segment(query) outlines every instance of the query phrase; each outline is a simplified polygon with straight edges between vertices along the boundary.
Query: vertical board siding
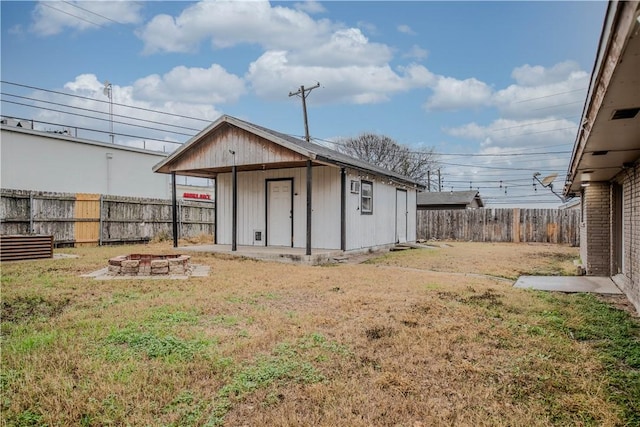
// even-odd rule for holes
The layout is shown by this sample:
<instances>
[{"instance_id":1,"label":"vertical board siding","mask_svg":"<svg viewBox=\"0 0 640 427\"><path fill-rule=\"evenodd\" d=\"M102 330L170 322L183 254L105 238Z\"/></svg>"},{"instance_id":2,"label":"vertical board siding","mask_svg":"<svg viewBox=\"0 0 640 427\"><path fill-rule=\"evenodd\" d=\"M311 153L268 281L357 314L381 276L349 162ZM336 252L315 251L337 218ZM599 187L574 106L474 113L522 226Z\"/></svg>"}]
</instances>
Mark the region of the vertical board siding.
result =
<instances>
[{"instance_id":1,"label":"vertical board siding","mask_svg":"<svg viewBox=\"0 0 640 427\"><path fill-rule=\"evenodd\" d=\"M340 216L341 202L340 204L341 188L340 169L325 167L313 168L312 214L312 246L315 248L340 249L340 227L341 221ZM305 189L305 199L306 197L306 187Z\"/></svg>"},{"instance_id":2,"label":"vertical board siding","mask_svg":"<svg viewBox=\"0 0 640 427\"><path fill-rule=\"evenodd\" d=\"M216 178L217 184L216 204L218 225L217 230L218 235L217 240L217 244L231 244L232 214L232 177L230 173L226 174L218 174Z\"/></svg>"},{"instance_id":3,"label":"vertical board siding","mask_svg":"<svg viewBox=\"0 0 640 427\"><path fill-rule=\"evenodd\" d=\"M395 244L396 206L396 188L407 189L408 216L407 221L407 241L416 241L415 229L416 195L414 189L396 186L386 180L349 170L346 179L346 218L347 250L352 250ZM350 192L350 182L364 180L373 182L373 213L369 215L362 215L360 209L360 193L356 194Z\"/></svg>"},{"instance_id":4,"label":"vertical board siding","mask_svg":"<svg viewBox=\"0 0 640 427\"><path fill-rule=\"evenodd\" d=\"M454 210L418 210L417 215L417 235L418 239L458 240L484 242L530 242L567 244L578 247L580 240L580 210L534 209L488 209Z\"/></svg>"},{"instance_id":5,"label":"vertical board siding","mask_svg":"<svg viewBox=\"0 0 640 427\"><path fill-rule=\"evenodd\" d=\"M266 181L276 179L293 179L293 247L306 248L306 168L291 168L274 170L238 172L238 245L264 245L266 226ZM323 166L314 166L313 171L312 216L312 247L317 248L340 249L340 169ZM231 173L218 174L218 193L217 199L218 213L218 244L231 244ZM254 231L262 231L264 239L260 242L254 242Z\"/></svg>"},{"instance_id":6,"label":"vertical board siding","mask_svg":"<svg viewBox=\"0 0 640 427\"><path fill-rule=\"evenodd\" d=\"M0 234L32 234L53 235L56 245L69 245L112 243L147 241L157 237L167 237L171 235L172 225L171 200L82 194L56 193L2 189L0 205ZM181 237L191 237L203 234L212 235L214 228L214 204L209 202L187 201L179 201L179 233Z\"/></svg>"},{"instance_id":7,"label":"vertical board siding","mask_svg":"<svg viewBox=\"0 0 640 427\"><path fill-rule=\"evenodd\" d=\"M214 168L224 165L249 165L296 161L300 162L306 160L306 157L280 146L242 129L227 125L227 129L211 133L196 145L174 160L172 167L178 170L188 170Z\"/></svg>"},{"instance_id":8,"label":"vertical board siding","mask_svg":"<svg viewBox=\"0 0 640 427\"><path fill-rule=\"evenodd\" d=\"M413 214L417 208L417 192L414 190L407 190L407 208L408 212L407 217L407 241L411 242L417 240L416 229L416 223L417 217Z\"/></svg>"}]
</instances>

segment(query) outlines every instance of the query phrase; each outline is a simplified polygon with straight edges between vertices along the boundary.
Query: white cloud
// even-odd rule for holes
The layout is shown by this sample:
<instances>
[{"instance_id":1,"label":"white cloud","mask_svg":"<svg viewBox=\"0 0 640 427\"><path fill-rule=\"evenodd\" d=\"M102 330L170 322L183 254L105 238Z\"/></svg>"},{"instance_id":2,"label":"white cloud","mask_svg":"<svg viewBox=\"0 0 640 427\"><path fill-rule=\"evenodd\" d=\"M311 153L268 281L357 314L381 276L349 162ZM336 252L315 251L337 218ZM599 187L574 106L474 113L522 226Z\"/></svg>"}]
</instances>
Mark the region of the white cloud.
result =
<instances>
[{"instance_id":1,"label":"white cloud","mask_svg":"<svg viewBox=\"0 0 640 427\"><path fill-rule=\"evenodd\" d=\"M588 75L571 62L564 62L549 68L527 65L514 69L512 76L516 83L500 90L487 92L481 89L486 85L480 82L480 96L469 102L468 106L482 104L488 107L495 107L500 117L487 124L474 122L442 130L450 136L476 142L479 154L492 154L485 157L464 157L453 160L446 167L447 175L454 175L451 179L458 187L465 184L455 183L455 179L470 180L473 187L478 187L490 205L494 201L522 205L522 199L537 204L546 203L551 206L560 204L560 200L547 189L533 186L533 172L541 172L543 176L555 173L562 177L567 167L569 153L577 131L580 105L584 97L584 89L588 83ZM460 80L449 81L439 77L438 84L445 82L447 87L464 88L464 93L473 94ZM457 91L438 91L437 85L434 96L427 101L433 103L446 98L436 98L435 96ZM551 151L568 151L555 155L544 154ZM525 156L513 156L513 152L530 153ZM459 105L464 105L464 100L458 97ZM557 178L556 185L561 186L561 178Z\"/></svg>"},{"instance_id":2,"label":"white cloud","mask_svg":"<svg viewBox=\"0 0 640 427\"><path fill-rule=\"evenodd\" d=\"M333 33L327 41L311 49L296 50L289 55L289 61L296 64L311 66L336 67L347 65L357 66L366 65L383 65L389 62L392 57L392 52L386 45L369 42L359 29L349 28L350 29L339 30Z\"/></svg>"},{"instance_id":3,"label":"white cloud","mask_svg":"<svg viewBox=\"0 0 640 427\"><path fill-rule=\"evenodd\" d=\"M323 5L318 2L314 0L306 0L306 1L295 3L294 6L297 10L311 14L317 14L327 12Z\"/></svg>"},{"instance_id":4,"label":"white cloud","mask_svg":"<svg viewBox=\"0 0 640 427\"><path fill-rule=\"evenodd\" d=\"M320 65L331 66L384 64L392 59L392 51L387 45L370 42L360 28L348 28L325 19L315 20L302 11L280 6L272 6L267 2L234 2L223 1L219 2L200 2L184 9L179 16L157 15L137 34L145 44L144 52L148 54L159 52L191 52L196 50L202 41L209 40L215 48L226 48L242 44L256 44L268 51L287 51L289 61L310 66Z\"/></svg>"},{"instance_id":5,"label":"white cloud","mask_svg":"<svg viewBox=\"0 0 640 427\"><path fill-rule=\"evenodd\" d=\"M195 50L201 41L210 40L214 47L223 48L243 43L256 44L269 49L299 49L318 45L322 38L338 28L327 20L314 20L307 14L301 11L281 6L272 7L267 1L214 1L196 3L184 9L180 15L175 18L167 15L158 15L137 33L145 45L144 52L148 54L159 52L189 52Z\"/></svg>"},{"instance_id":6,"label":"white cloud","mask_svg":"<svg viewBox=\"0 0 640 427\"><path fill-rule=\"evenodd\" d=\"M405 24L402 24L397 26L397 30L402 33L410 35L416 35L416 33L410 26Z\"/></svg>"},{"instance_id":7,"label":"white cloud","mask_svg":"<svg viewBox=\"0 0 640 427\"><path fill-rule=\"evenodd\" d=\"M445 132L452 136L473 140L481 141L481 146L487 149L494 147L534 147L540 145L550 145L570 143L574 140L577 128L577 123L563 118L550 117L541 120L537 119L517 120L500 118L485 126L472 123L457 127L444 129Z\"/></svg>"},{"instance_id":8,"label":"white cloud","mask_svg":"<svg viewBox=\"0 0 640 427\"><path fill-rule=\"evenodd\" d=\"M213 64L208 69L200 68L188 68L184 66L178 66L162 76L155 74L139 79L133 84L133 94L140 100L149 100L155 102L179 99L183 102L210 104L217 104L237 101L240 96L246 93L244 82L240 77L229 73L219 65Z\"/></svg>"},{"instance_id":9,"label":"white cloud","mask_svg":"<svg viewBox=\"0 0 640 427\"><path fill-rule=\"evenodd\" d=\"M58 34L67 28L80 31L120 24L134 24L140 22L141 18L140 13L141 6L139 2L121 1L97 1L93 2L81 1L57 2L47 1L39 1L32 12L32 23L30 29L37 34L47 36Z\"/></svg>"},{"instance_id":10,"label":"white cloud","mask_svg":"<svg viewBox=\"0 0 640 427\"><path fill-rule=\"evenodd\" d=\"M493 103L504 117L521 118L538 118L550 115L567 116L579 114L588 87L589 75L582 70L572 71L561 80L557 77L550 79L537 79L541 84L536 86L526 85L512 85L495 93L493 99ZM530 84L533 79L527 80Z\"/></svg>"},{"instance_id":11,"label":"white cloud","mask_svg":"<svg viewBox=\"0 0 640 427\"><path fill-rule=\"evenodd\" d=\"M402 57L409 58L420 61L426 59L428 55L428 50L424 49L417 45L413 45L409 51L402 55L404 56Z\"/></svg>"},{"instance_id":12,"label":"white cloud","mask_svg":"<svg viewBox=\"0 0 640 427\"><path fill-rule=\"evenodd\" d=\"M141 135L141 139L116 135L116 140L121 143L142 148L144 139L147 148L161 150L165 147L170 152L176 145L152 140L155 139L170 142L183 142L189 138L188 134L194 134L206 126L208 121L214 121L221 113L213 104L204 99L199 102L193 99L190 93L181 94L179 90L174 91L170 100L164 97L168 90L165 86L172 84L173 78L188 70L173 70L162 77L160 83L156 86L157 90L144 95L149 97L140 97L140 91L133 86L112 85L114 130L116 134ZM78 136L98 140L107 140L109 125L109 108L108 97L103 94L104 85L95 74L82 74L64 85L64 92L82 97L65 97L49 92L39 93L33 97L55 102L63 102L68 105L93 111L90 115L98 119L79 116L74 116L46 110L40 110L33 120L64 124L71 127L102 130L101 134L79 129ZM159 113L161 111L184 116L180 117ZM176 124L182 128L169 127ZM184 117L194 117L193 121ZM133 125L146 126L142 128ZM129 108L125 105L138 108Z\"/></svg>"},{"instance_id":13,"label":"white cloud","mask_svg":"<svg viewBox=\"0 0 640 427\"><path fill-rule=\"evenodd\" d=\"M311 84L317 81L321 82L322 88L314 93L314 102L318 103L329 102L335 103L340 102L361 104L387 101L392 94L405 91L417 87L426 87L433 79L433 75L427 69L420 65L412 65L402 68L395 72L387 65L372 65L332 67L296 65L289 62L287 51L268 51L250 65L247 77L257 95L265 98L278 99L285 99L288 92L294 89L291 82L307 82Z\"/></svg>"},{"instance_id":14,"label":"white cloud","mask_svg":"<svg viewBox=\"0 0 640 427\"><path fill-rule=\"evenodd\" d=\"M514 119L538 119L550 116L559 116L566 117L579 114L588 84L589 75L573 62L567 61L549 68L527 65L514 69L512 75L517 83L496 91L486 83L473 78L461 80L452 77L438 76L437 84L432 87L433 92L424 105L427 110L444 111L483 107L496 107L502 117Z\"/></svg>"},{"instance_id":15,"label":"white cloud","mask_svg":"<svg viewBox=\"0 0 640 427\"><path fill-rule=\"evenodd\" d=\"M491 101L492 90L487 84L474 78L460 80L453 78L440 76L433 88L433 94L428 100L424 106L429 110L456 110L464 108L474 108L487 105Z\"/></svg>"},{"instance_id":16,"label":"white cloud","mask_svg":"<svg viewBox=\"0 0 640 427\"><path fill-rule=\"evenodd\" d=\"M362 30L371 35L374 35L378 33L378 29L376 25L370 22L364 21L358 21L357 23L357 27Z\"/></svg>"},{"instance_id":17,"label":"white cloud","mask_svg":"<svg viewBox=\"0 0 640 427\"><path fill-rule=\"evenodd\" d=\"M244 44L254 44L264 48L263 53L249 65L245 78L257 96L269 99L283 99L296 84L321 82L325 88L313 96L316 102L376 103L388 100L393 94L419 87L426 87L434 82L433 74L423 67L415 64L394 69L390 65L394 52L388 45L373 42L366 37L360 28L348 27L325 19L315 20L305 13L314 3L297 4L292 8L271 5L266 1L246 2L211 1L197 3L187 7L177 16L157 15L137 34L145 42L145 52L188 52L196 49L204 41L208 41L216 48L223 48ZM414 60L425 59L426 51L415 45L409 53ZM140 85L154 89L159 76L149 76Z\"/></svg>"},{"instance_id":18,"label":"white cloud","mask_svg":"<svg viewBox=\"0 0 640 427\"><path fill-rule=\"evenodd\" d=\"M577 63L573 61L566 61L554 65L550 68L546 68L541 66L533 66L526 64L513 70L512 76L518 85L523 86L541 86L564 82L570 76L575 73L579 73L582 71Z\"/></svg>"}]
</instances>

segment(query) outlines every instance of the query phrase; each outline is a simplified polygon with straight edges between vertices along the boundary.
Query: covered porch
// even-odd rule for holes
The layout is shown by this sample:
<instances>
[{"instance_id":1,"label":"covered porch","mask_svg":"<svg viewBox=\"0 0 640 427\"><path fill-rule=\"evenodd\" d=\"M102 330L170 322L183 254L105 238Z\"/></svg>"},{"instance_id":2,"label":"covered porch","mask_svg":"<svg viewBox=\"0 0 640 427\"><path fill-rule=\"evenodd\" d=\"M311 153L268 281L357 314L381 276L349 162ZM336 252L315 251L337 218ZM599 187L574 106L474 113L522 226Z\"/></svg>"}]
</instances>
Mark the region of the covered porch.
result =
<instances>
[{"instance_id":1,"label":"covered porch","mask_svg":"<svg viewBox=\"0 0 640 427\"><path fill-rule=\"evenodd\" d=\"M299 261L315 263L317 258L328 258L327 251L336 253L364 249L368 250L406 240L408 235L415 241L415 219L408 211L415 212L415 195L421 184L411 179L348 156L332 149L258 126L230 116L222 116L162 162L154 167L154 172L172 174L174 183L177 174L215 179L215 211L214 244L234 252L261 250L258 254L280 253L282 257L293 259L303 254ZM174 229L174 247L178 245L177 235ZM176 211L174 185L173 192L175 219ZM351 180L351 186L347 188L347 179ZM404 230L402 239L398 230ZM366 202L366 209L360 206Z\"/></svg>"}]
</instances>

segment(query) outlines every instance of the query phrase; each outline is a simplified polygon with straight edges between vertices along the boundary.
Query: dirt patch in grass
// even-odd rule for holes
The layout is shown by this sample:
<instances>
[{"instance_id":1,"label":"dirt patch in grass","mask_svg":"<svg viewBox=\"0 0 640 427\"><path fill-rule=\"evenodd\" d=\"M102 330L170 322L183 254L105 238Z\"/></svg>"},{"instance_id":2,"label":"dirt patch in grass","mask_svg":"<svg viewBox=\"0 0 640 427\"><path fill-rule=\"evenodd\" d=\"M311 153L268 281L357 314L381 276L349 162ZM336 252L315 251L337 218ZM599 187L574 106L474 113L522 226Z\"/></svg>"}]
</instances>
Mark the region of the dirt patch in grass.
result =
<instances>
[{"instance_id":1,"label":"dirt patch in grass","mask_svg":"<svg viewBox=\"0 0 640 427\"><path fill-rule=\"evenodd\" d=\"M28 295L22 295L7 299L3 299L1 304L2 310L2 322L23 322L40 319L45 319L59 315L70 302L69 298L58 299L46 298L36 295L26 296Z\"/></svg>"},{"instance_id":2,"label":"dirt patch in grass","mask_svg":"<svg viewBox=\"0 0 640 427\"><path fill-rule=\"evenodd\" d=\"M460 250L413 250L383 258L380 264L339 265L328 268L230 259L206 254L194 254L194 262L210 266L211 276L184 281L156 280L95 281L78 275L95 270L108 258L121 253L173 251L168 243L134 247L66 249L80 259L8 264L3 264L3 301L11 302L12 322L3 335L1 412L3 425L163 425L171 426L300 425L398 426L455 425L633 425L639 375L634 356L639 350L637 320L594 298L513 289L509 283L482 276L465 276L459 273L514 274L523 267L518 258L528 258L525 270L539 269L555 256L536 256L543 248L526 245L461 245ZM490 257L473 269L472 253ZM572 249L546 247L546 251L570 254ZM504 265L494 260L498 254L510 254ZM31 301L20 311L18 301ZM69 300L61 309L54 303Z\"/></svg>"}]
</instances>

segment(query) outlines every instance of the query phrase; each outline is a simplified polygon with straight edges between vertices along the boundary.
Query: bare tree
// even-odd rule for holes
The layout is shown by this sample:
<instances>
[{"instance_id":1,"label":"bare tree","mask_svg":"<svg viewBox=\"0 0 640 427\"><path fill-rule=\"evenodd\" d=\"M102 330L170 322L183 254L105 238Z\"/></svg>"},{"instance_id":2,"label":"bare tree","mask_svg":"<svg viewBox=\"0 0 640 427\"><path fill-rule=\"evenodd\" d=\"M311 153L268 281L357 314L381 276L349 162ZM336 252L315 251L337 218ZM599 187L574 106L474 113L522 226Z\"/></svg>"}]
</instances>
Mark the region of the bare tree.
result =
<instances>
[{"instance_id":1,"label":"bare tree","mask_svg":"<svg viewBox=\"0 0 640 427\"><path fill-rule=\"evenodd\" d=\"M391 171L411 178L419 182L427 184L427 177L430 170L435 172L438 168L438 162L432 148L423 147L412 150L387 136L370 133L363 133L356 137L346 138L339 140L337 146L340 151L351 156L368 162Z\"/></svg>"}]
</instances>

